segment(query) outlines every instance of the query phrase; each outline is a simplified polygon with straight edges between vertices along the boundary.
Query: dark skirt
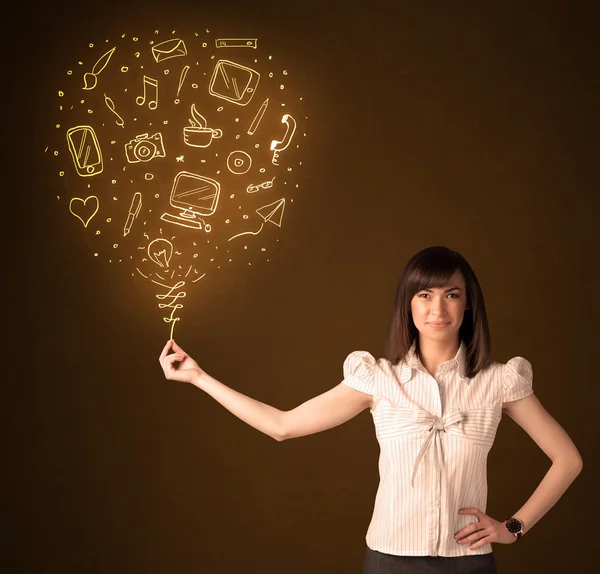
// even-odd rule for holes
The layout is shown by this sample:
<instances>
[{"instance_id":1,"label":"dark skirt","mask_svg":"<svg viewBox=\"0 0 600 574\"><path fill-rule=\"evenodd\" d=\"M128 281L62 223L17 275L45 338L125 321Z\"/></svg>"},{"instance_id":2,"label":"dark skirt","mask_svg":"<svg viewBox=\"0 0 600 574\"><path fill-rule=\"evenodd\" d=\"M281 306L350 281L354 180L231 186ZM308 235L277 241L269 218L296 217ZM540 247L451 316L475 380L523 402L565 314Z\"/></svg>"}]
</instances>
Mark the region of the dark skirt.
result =
<instances>
[{"instance_id":1,"label":"dark skirt","mask_svg":"<svg viewBox=\"0 0 600 574\"><path fill-rule=\"evenodd\" d=\"M485 554L454 557L428 556L399 556L382 553L371 549L368 546L364 563L363 574L497 574L495 560L492 552Z\"/></svg>"}]
</instances>

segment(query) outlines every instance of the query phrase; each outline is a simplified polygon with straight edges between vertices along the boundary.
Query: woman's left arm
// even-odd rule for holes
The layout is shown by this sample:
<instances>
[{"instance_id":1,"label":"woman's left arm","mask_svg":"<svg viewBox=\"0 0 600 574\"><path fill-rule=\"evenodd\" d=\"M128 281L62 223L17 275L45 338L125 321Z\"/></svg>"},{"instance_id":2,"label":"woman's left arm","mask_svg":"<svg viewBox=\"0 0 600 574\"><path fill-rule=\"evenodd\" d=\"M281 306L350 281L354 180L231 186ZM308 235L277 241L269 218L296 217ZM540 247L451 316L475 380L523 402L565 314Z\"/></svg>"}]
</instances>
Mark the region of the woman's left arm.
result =
<instances>
[{"instance_id":1,"label":"woman's left arm","mask_svg":"<svg viewBox=\"0 0 600 574\"><path fill-rule=\"evenodd\" d=\"M523 533L528 532L556 503L579 474L583 466L582 457L571 439L563 428L545 409L535 395L531 394L524 398L505 403L502 410L521 426L551 460L552 465L539 485L524 505L512 516L523 522ZM516 540L515 536L508 532L503 522L496 521L476 508L463 508L458 511L462 514L471 514L477 517L479 522L469 525L455 534L458 544L470 544L469 549L472 550L487 543L493 542L510 544Z\"/></svg>"},{"instance_id":2,"label":"woman's left arm","mask_svg":"<svg viewBox=\"0 0 600 574\"><path fill-rule=\"evenodd\" d=\"M513 516L521 520L524 525L524 533L531 529L556 503L579 474L583 466L582 456L569 436L559 423L547 412L534 393L524 398L504 404L503 411L525 430L525 431L551 460L552 465L535 491L527 501Z\"/></svg>"}]
</instances>

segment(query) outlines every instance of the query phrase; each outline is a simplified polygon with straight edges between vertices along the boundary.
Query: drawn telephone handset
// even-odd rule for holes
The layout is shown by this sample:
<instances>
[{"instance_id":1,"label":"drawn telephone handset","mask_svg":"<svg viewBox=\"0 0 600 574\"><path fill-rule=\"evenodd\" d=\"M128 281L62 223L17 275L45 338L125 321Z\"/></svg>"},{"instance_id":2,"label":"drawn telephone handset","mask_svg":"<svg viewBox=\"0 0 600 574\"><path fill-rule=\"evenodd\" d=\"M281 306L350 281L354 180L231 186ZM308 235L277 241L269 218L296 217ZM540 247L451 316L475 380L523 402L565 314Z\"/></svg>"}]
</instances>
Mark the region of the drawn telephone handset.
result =
<instances>
[{"instance_id":1,"label":"drawn telephone handset","mask_svg":"<svg viewBox=\"0 0 600 574\"><path fill-rule=\"evenodd\" d=\"M296 120L289 114L284 114L282 117L281 122L286 124L286 130L282 140L272 140L270 146L270 150L274 152L272 160L273 165L279 165L277 161L280 152L286 149L289 145L294 135L296 128Z\"/></svg>"}]
</instances>

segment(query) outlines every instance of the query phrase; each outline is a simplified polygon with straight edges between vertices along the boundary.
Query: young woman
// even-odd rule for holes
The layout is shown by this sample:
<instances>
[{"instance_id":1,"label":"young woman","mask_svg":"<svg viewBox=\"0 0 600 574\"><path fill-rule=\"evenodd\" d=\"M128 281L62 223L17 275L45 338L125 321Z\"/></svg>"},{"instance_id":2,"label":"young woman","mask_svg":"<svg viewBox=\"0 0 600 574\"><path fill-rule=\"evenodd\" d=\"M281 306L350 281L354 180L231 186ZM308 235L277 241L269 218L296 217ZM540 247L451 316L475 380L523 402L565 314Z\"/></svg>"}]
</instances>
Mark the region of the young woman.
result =
<instances>
[{"instance_id":1,"label":"young woman","mask_svg":"<svg viewBox=\"0 0 600 574\"><path fill-rule=\"evenodd\" d=\"M482 291L472 268L460 254L445 247L430 247L414 255L408 262L398 283L393 317L387 341L386 358L376 359L366 351L350 352L344 363L344 380L339 385L289 411L280 410L243 395L212 378L172 340L167 343L159 358L166 378L196 385L246 423L279 441L320 432L342 424L368 408L372 414L381 453L379 462L380 484L376 496L373 515L366 537L367 548L363 574L435 573L488 574L497 573L491 543L509 544L515 542L551 509L582 469L582 459L571 439L533 394L531 364L519 355L504 364L489 360L490 336ZM553 463L535 492L517 512L500 521L485 514L487 494L486 461L504 412L526 431ZM514 480L518 473L507 469L506 480Z\"/></svg>"}]
</instances>

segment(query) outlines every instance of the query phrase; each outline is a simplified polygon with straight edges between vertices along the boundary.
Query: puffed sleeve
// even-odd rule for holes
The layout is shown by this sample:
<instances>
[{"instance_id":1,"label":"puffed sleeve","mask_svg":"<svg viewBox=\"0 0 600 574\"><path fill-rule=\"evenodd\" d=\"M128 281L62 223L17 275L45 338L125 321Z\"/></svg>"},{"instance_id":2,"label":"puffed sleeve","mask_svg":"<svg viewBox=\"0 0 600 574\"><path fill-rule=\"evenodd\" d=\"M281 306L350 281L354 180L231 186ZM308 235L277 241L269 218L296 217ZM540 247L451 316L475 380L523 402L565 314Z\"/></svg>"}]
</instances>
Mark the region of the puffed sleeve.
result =
<instances>
[{"instance_id":1,"label":"puffed sleeve","mask_svg":"<svg viewBox=\"0 0 600 574\"><path fill-rule=\"evenodd\" d=\"M348 355L343 365L344 379L345 384L355 389L368 394L375 395L375 378L376 360L371 354L365 351L354 351Z\"/></svg>"},{"instance_id":2,"label":"puffed sleeve","mask_svg":"<svg viewBox=\"0 0 600 574\"><path fill-rule=\"evenodd\" d=\"M533 375L531 363L526 359L522 357L514 357L508 361L505 365L503 376L503 403L520 399L525 397L533 393L532 384Z\"/></svg>"}]
</instances>

